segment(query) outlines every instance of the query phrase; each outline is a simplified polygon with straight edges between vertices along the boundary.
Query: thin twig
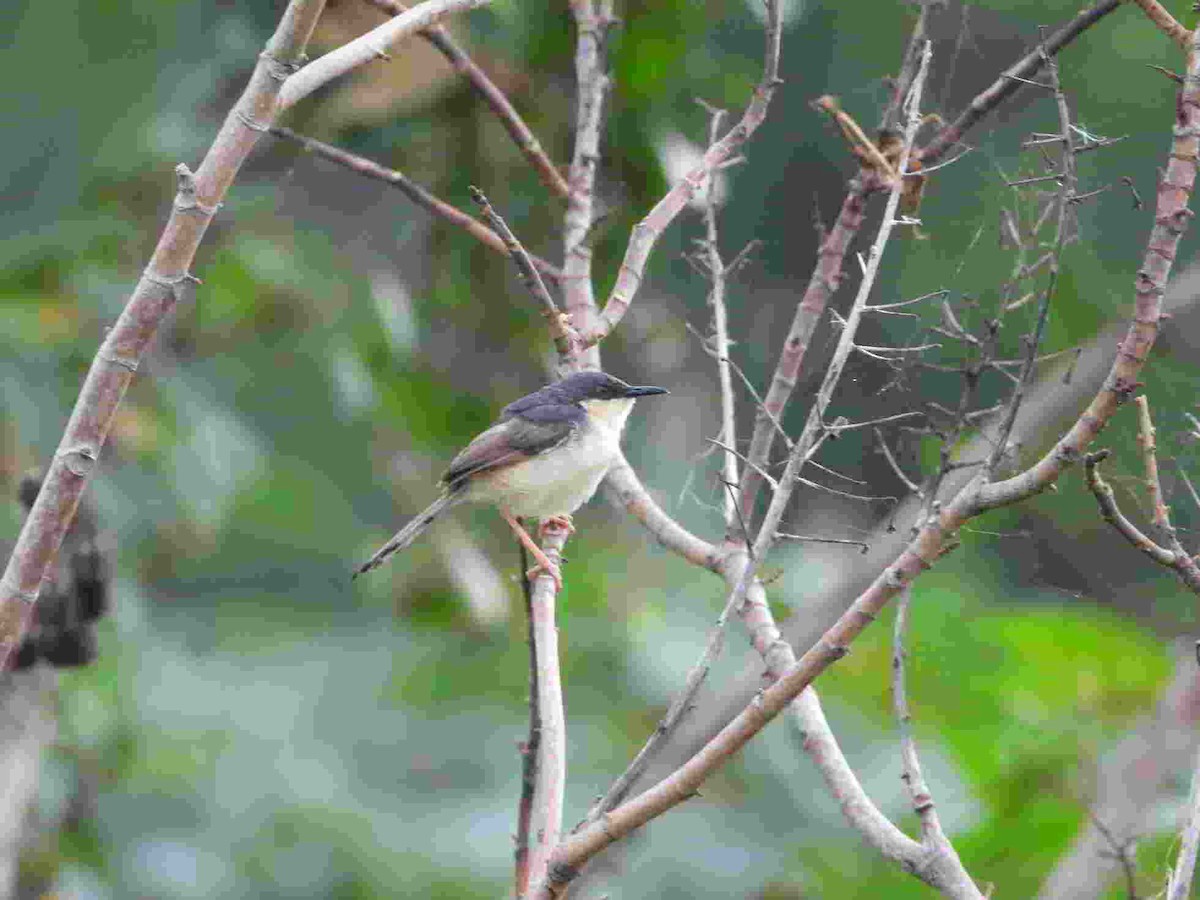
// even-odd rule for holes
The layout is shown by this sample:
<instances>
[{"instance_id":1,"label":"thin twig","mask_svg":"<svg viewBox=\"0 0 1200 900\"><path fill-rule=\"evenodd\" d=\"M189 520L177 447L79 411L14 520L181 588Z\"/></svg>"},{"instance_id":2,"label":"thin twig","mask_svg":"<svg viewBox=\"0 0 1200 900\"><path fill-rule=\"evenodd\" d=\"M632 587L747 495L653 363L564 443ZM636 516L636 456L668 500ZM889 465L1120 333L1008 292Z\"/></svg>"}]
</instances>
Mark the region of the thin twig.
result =
<instances>
[{"instance_id":1,"label":"thin twig","mask_svg":"<svg viewBox=\"0 0 1200 900\"><path fill-rule=\"evenodd\" d=\"M1121 0L1100 0L1092 6L1083 10L1033 50L1002 73L991 86L976 96L955 121L942 128L931 141L919 151L919 157L923 163L929 164L939 159L973 127L1014 93L1021 85L1015 78L1030 78L1042 69L1046 56L1053 56L1120 5Z\"/></svg>"},{"instance_id":2,"label":"thin twig","mask_svg":"<svg viewBox=\"0 0 1200 900\"><path fill-rule=\"evenodd\" d=\"M713 350L717 361L721 416L721 441L731 449L737 442L734 394L729 362L730 345L725 297L728 271L720 253L717 220L717 204L714 199L714 191L717 180L715 176L708 177L703 197L703 211L706 233L703 250L710 285L709 302L713 317ZM723 455L722 476L727 485L737 485L739 481L738 455L728 450ZM737 514L736 497L727 489L723 496L724 520L727 530L735 527ZM725 110L711 110L708 142L710 149L717 141L721 123L725 114Z\"/></svg>"},{"instance_id":3,"label":"thin twig","mask_svg":"<svg viewBox=\"0 0 1200 900\"><path fill-rule=\"evenodd\" d=\"M994 449L986 471L990 473L994 471L1007 451L1009 439L1026 389L1031 382L1037 357L1044 335L1050 307L1056 291L1061 254L1065 245L1071 211L1069 200L1076 192L1077 180L1076 176L1073 133L1066 99L1061 89L1056 62L1042 46L1041 51L1058 110L1061 129L1061 161L1058 176L1061 184L1057 199L1057 220L1051 260L1047 264L1048 270L1047 283L1040 301L1035 328L1027 344L1026 360L1007 407L1004 419L998 431Z\"/></svg>"},{"instance_id":4,"label":"thin twig","mask_svg":"<svg viewBox=\"0 0 1200 900\"><path fill-rule=\"evenodd\" d=\"M1145 473L1145 486L1152 510L1152 522L1160 533L1169 537L1174 535L1168 508L1163 501L1163 494L1158 471L1156 438L1148 401L1144 394L1136 397L1135 402L1138 412L1138 421L1139 431L1138 442L1142 450Z\"/></svg>"},{"instance_id":5,"label":"thin twig","mask_svg":"<svg viewBox=\"0 0 1200 900\"><path fill-rule=\"evenodd\" d=\"M443 25L436 24L421 31L421 35L446 58L454 69L466 78L478 94L483 98L509 134L514 143L530 163L546 186L556 194L565 198L568 193L567 182L549 158L536 137L501 89L470 57ZM395 16L407 11L409 6L396 0L365 0L371 5L389 15Z\"/></svg>"},{"instance_id":6,"label":"thin twig","mask_svg":"<svg viewBox=\"0 0 1200 900\"><path fill-rule=\"evenodd\" d=\"M768 0L766 7L767 28L762 77L740 119L722 138L707 149L699 164L663 196L643 219L634 226L614 286L593 328L583 332L588 344L595 343L611 332L624 315L637 293L649 255L659 237L720 167L737 153L765 119L774 92L781 82L779 76L779 58L782 27L777 1Z\"/></svg>"},{"instance_id":7,"label":"thin twig","mask_svg":"<svg viewBox=\"0 0 1200 900\"><path fill-rule=\"evenodd\" d=\"M468 189L474 202L479 206L483 215L492 229L503 241L507 252L519 271L525 286L540 306L543 317L547 320L551 336L561 358L566 358L578 340L577 334L572 327L568 316L560 311L541 278L531 258L502 217L497 213L481 190L472 185Z\"/></svg>"},{"instance_id":8,"label":"thin twig","mask_svg":"<svg viewBox=\"0 0 1200 900\"><path fill-rule=\"evenodd\" d=\"M909 491L923 498L924 494L920 487L907 477L888 445L880 429L875 426L874 433L885 458L896 475Z\"/></svg>"},{"instance_id":9,"label":"thin twig","mask_svg":"<svg viewBox=\"0 0 1200 900\"><path fill-rule=\"evenodd\" d=\"M345 167L361 175L381 181L399 190L411 201L432 214L465 231L481 243L498 253L508 255L509 251L502 237L467 213L442 200L400 171L382 166L366 158L310 137L303 136L284 126L272 126L268 130L274 136L295 142L308 151ZM562 271L541 257L530 255L533 264L541 274L557 282L562 278Z\"/></svg>"},{"instance_id":10,"label":"thin twig","mask_svg":"<svg viewBox=\"0 0 1200 900\"><path fill-rule=\"evenodd\" d=\"M922 843L929 854L949 858L964 877L969 878L962 867L957 854L942 828L932 795L923 775L911 726L911 714L906 693L905 672L906 653L905 641L912 587L906 587L899 595L893 635L893 702L900 735L902 766L902 778L908 791L911 804L921 823Z\"/></svg>"}]
</instances>

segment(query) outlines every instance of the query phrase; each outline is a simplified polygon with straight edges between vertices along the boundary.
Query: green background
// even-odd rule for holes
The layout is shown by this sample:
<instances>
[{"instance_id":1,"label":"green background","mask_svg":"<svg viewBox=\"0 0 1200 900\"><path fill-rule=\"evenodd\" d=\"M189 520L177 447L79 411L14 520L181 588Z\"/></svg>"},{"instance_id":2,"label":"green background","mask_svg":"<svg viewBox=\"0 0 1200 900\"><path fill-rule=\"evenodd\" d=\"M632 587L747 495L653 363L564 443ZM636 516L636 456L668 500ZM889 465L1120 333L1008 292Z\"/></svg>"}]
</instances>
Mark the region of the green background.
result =
<instances>
[{"instance_id":1,"label":"green background","mask_svg":"<svg viewBox=\"0 0 1200 900\"><path fill-rule=\"evenodd\" d=\"M26 874L79 897L497 897L509 883L528 672L514 547L494 512L465 512L384 570L350 585L349 569L434 496L433 483L453 452L511 400L541 385L549 347L541 318L507 265L381 186L265 138L230 193L195 261L201 284L167 324L127 396L91 491L116 552L115 613L103 626L100 662L61 679L60 737L47 758L41 809L54 822L82 789L95 801L41 841ZM1172 671L1170 641L1195 627L1194 600L1101 525L1075 471L1057 493L983 519L958 552L921 580L914 599L911 698L929 780L969 871L1005 896L1030 896L1085 820L1087 772L1152 706ZM0 156L7 214L0 225L0 371L3 377L0 473L9 484L51 455L93 352L145 264L172 199L174 164L197 165L284 5L141 1L14 9L0 65L6 140ZM762 385L815 257L814 216L831 220L853 166L835 129L807 104L828 92L869 129L877 120L914 8L832 1L791 5L777 102L731 179L722 237L725 254L763 242L728 298L738 363ZM684 678L722 601L719 582L657 548L625 514L597 501L578 514L561 614L568 717L568 824L622 770ZM929 890L879 859L846 827L786 728L771 727L703 793L636 838L606 884L613 896L925 896ZM1174 115L1174 86L1147 65L1181 68L1179 56L1133 7L1119 9L1061 56L1063 83L1082 128L1126 141L1080 159L1081 190L1115 186L1079 210L1082 241L1067 249L1046 349L1071 348L1126 317L1152 211L1133 209L1125 175L1151 206ZM672 132L702 141L707 117L696 98L737 111L758 75L762 36L753 1L669 3L628 10L612 41L613 85L595 238L600 294L611 284L629 228L666 187L656 148ZM559 212L481 103L432 55L398 58L324 90L289 114L284 123L404 170L464 208L469 184L480 184L533 251L557 260ZM714 457L704 455L716 430L712 363L684 324L706 329L705 286L683 259L701 224L687 211L660 243L635 306L603 350L610 372L673 392L639 406L628 432L629 458L669 511L705 537L721 533ZM1018 145L1029 132L1057 129L1053 103L1028 91L967 139L976 150L931 179L922 212L929 241L897 240L889 250L877 298L884 302L942 289L975 328L1014 264L996 235L1007 177L1043 171ZM557 162L569 158L572 32L564 4L498 2L454 26L522 110ZM928 109L951 116L1077 4L996 1L938 11ZM909 829L888 690L890 613L820 683L836 732L874 797ZM1197 372L1185 334L1146 373L1165 456L1199 475L1186 433ZM957 379L908 372L898 391L887 368L859 358L832 412L856 417L957 398ZM857 538L888 510L807 491L789 520L797 530ZM871 440L853 434L831 446L821 461L868 483L858 493L899 491ZM779 614L799 616L822 572L801 549L771 558ZM1128 410L1105 436L1122 505L1144 511ZM382 19L348 0L330 6L312 53ZM1170 820L1139 846L1147 892L1172 860ZM910 342L939 315L930 307L924 319L869 324L865 343ZM745 662L739 635L710 678L715 693ZM905 445L909 475L937 459L934 439ZM467 560L484 567L473 595L450 577ZM1172 466L1165 464L1180 527L1193 523ZM449 540L477 542L484 555L438 555ZM837 336L823 328L812 353L819 361ZM1004 335L1013 353L1031 312ZM21 514L6 505L5 532L15 535ZM851 258L839 306L858 282ZM1004 396L1000 380L984 385L987 403ZM797 403L787 421L797 431L807 410Z\"/></svg>"}]
</instances>

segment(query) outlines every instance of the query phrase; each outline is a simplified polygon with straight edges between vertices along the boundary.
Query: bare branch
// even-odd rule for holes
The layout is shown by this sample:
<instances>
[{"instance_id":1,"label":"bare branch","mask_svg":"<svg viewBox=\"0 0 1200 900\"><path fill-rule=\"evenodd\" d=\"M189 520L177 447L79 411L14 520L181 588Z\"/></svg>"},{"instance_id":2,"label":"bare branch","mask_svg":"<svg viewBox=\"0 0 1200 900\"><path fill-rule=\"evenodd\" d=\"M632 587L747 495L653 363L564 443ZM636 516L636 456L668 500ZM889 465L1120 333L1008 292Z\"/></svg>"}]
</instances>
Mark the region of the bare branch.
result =
<instances>
[{"instance_id":1,"label":"bare branch","mask_svg":"<svg viewBox=\"0 0 1200 900\"><path fill-rule=\"evenodd\" d=\"M828 302L841 282L843 260L850 244L861 228L864 218L867 191L863 177L852 180L835 224L821 242L818 252L818 261L794 315L765 399L756 417L748 457L756 466L765 467L769 460L774 443L777 425L796 386L809 344ZM751 519L761 482L752 469L744 474L740 498L742 513L747 521Z\"/></svg>"},{"instance_id":2,"label":"bare branch","mask_svg":"<svg viewBox=\"0 0 1200 900\"><path fill-rule=\"evenodd\" d=\"M504 93L470 57L443 25L435 24L421 31L421 35L446 58L454 69L468 79L475 91L483 98L509 134L514 143L527 159L548 188L561 197L569 195L566 181L548 156L536 137ZM369 4L392 16L401 14L410 8L397 0L366 0Z\"/></svg>"},{"instance_id":3,"label":"bare branch","mask_svg":"<svg viewBox=\"0 0 1200 900\"><path fill-rule=\"evenodd\" d=\"M899 597L894 628L893 661L893 701L900 732L902 764L902 778L909 792L911 804L921 823L924 847L929 854L946 860L946 867L956 880L956 896L983 897L961 863L955 850L943 831L930 790L923 777L915 741L911 729L911 716L907 698L905 680L905 663L907 656L904 644L912 589L906 586Z\"/></svg>"},{"instance_id":4,"label":"bare branch","mask_svg":"<svg viewBox=\"0 0 1200 900\"><path fill-rule=\"evenodd\" d=\"M1169 510L1163 500L1163 494L1158 472L1157 447L1148 401L1145 395L1138 395L1135 400L1139 416L1139 433L1138 442L1142 449L1145 472L1145 486L1152 510L1152 520L1155 527L1163 534L1173 535L1174 531L1171 524Z\"/></svg>"},{"instance_id":5,"label":"bare branch","mask_svg":"<svg viewBox=\"0 0 1200 900\"><path fill-rule=\"evenodd\" d=\"M491 0L427 0L419 5L385 22L363 35L305 65L288 78L279 92L276 114L283 112L328 83L371 61L385 56L388 49L404 38L429 28L449 15L486 5Z\"/></svg>"},{"instance_id":6,"label":"bare branch","mask_svg":"<svg viewBox=\"0 0 1200 900\"><path fill-rule=\"evenodd\" d=\"M710 285L709 300L713 315L713 348L718 368L721 416L721 441L730 448L735 445L737 438L733 387L729 361L730 345L725 297L728 271L720 252L717 219L717 204L714 198L715 177L708 177L703 199L703 210L706 232L703 250ZM727 450L723 458L722 475L727 485L739 485L738 457L735 451ZM736 497L727 490L724 494L724 519L727 531L734 527L737 515ZM712 110L710 115L709 148L717 142L721 122L725 114L724 110Z\"/></svg>"},{"instance_id":7,"label":"bare branch","mask_svg":"<svg viewBox=\"0 0 1200 900\"><path fill-rule=\"evenodd\" d=\"M1043 338L1051 304L1056 290L1061 253L1065 244L1068 230L1068 217L1072 214L1069 200L1075 193L1077 184L1073 135L1067 103L1060 84L1056 62L1042 46L1041 51L1060 117L1061 161L1059 174L1060 188L1057 198L1057 216L1055 236L1048 267L1048 279L1040 301L1036 323L1032 336L1028 341L1026 359L1009 401L987 469L988 474L994 472L1007 448L1009 439L1027 386L1031 381L1037 357Z\"/></svg>"},{"instance_id":8,"label":"bare branch","mask_svg":"<svg viewBox=\"0 0 1200 900\"><path fill-rule=\"evenodd\" d=\"M564 281L563 286L564 304L575 328L582 334L590 334L596 325L597 312L592 275L592 252L589 235L595 219L595 184L600 158L600 140L605 98L611 82L606 70L606 42L609 29L616 23L611 0L575 0L571 5L577 31L575 61L576 79L574 145L568 180L569 190L563 224ZM572 366L599 367L599 351L593 347L575 349Z\"/></svg>"},{"instance_id":9,"label":"bare branch","mask_svg":"<svg viewBox=\"0 0 1200 900\"><path fill-rule=\"evenodd\" d=\"M658 238L682 210L696 195L710 176L737 153L764 120L772 97L780 81L778 73L782 26L777 0L768 0L766 7L767 20L763 75L739 122L718 141L708 148L699 164L668 192L633 229L615 284L594 327L583 332L588 344L594 344L610 333L623 316L636 294L649 255Z\"/></svg>"},{"instance_id":10,"label":"bare branch","mask_svg":"<svg viewBox=\"0 0 1200 900\"><path fill-rule=\"evenodd\" d=\"M501 254L508 255L509 250L501 236L465 212L442 200L398 170L390 169L361 156L312 138L301 135L284 126L273 126L268 129L272 135L298 143L304 149L345 167L363 176L379 180L399 190L415 204L464 231L484 245ZM530 255L533 264L542 275L558 282L562 277L561 270L540 257Z\"/></svg>"},{"instance_id":11,"label":"bare branch","mask_svg":"<svg viewBox=\"0 0 1200 900\"><path fill-rule=\"evenodd\" d=\"M660 783L567 838L555 853L549 882L534 889L534 897L553 898L583 863L613 841L692 796L701 783L794 699L803 687L796 687L789 675L803 664L802 659L779 681L763 691L755 701L692 758ZM726 610L738 609L755 577L756 562L774 542L776 530L800 468L825 432L810 423L820 423L833 386L827 382L817 397L806 433L791 454L787 469L754 544L754 551L730 592ZM899 170L904 174L919 121L919 102L930 56L928 44L908 101L909 120ZM894 188L868 265L877 268L878 258L895 223L902 177ZM854 329L848 326L834 356L843 362L850 351ZM866 296L858 298L850 318L860 319ZM831 377L835 385L840 368Z\"/></svg>"},{"instance_id":12,"label":"bare branch","mask_svg":"<svg viewBox=\"0 0 1200 900\"><path fill-rule=\"evenodd\" d=\"M537 639L531 581L526 573L530 563L526 549L518 542L521 564L523 597L525 601L530 672L529 679L529 716L528 737L520 747L521 761L521 792L518 804L517 830L515 839L514 866L515 895L519 898L525 896L529 885L529 857L530 833L537 782L537 769L539 761L542 726L539 703L539 675L537 651Z\"/></svg>"},{"instance_id":13,"label":"bare branch","mask_svg":"<svg viewBox=\"0 0 1200 900\"><path fill-rule=\"evenodd\" d=\"M1029 79L1040 71L1045 61L1044 53L1052 57L1121 4L1119 0L1100 0L1092 6L1083 10L1023 58L1008 68L989 88L977 95L955 121L941 129L937 134L918 154L923 163L932 163L939 159L973 127L1014 93L1020 86L1018 79Z\"/></svg>"},{"instance_id":14,"label":"bare branch","mask_svg":"<svg viewBox=\"0 0 1200 900\"><path fill-rule=\"evenodd\" d=\"M540 306L543 317L547 320L551 336L561 359L566 359L578 341L578 336L570 324L569 317L560 311L541 278L530 256L515 236L504 220L494 209L482 191L470 185L469 192L494 232L503 240L507 252L519 271L525 286Z\"/></svg>"}]
</instances>

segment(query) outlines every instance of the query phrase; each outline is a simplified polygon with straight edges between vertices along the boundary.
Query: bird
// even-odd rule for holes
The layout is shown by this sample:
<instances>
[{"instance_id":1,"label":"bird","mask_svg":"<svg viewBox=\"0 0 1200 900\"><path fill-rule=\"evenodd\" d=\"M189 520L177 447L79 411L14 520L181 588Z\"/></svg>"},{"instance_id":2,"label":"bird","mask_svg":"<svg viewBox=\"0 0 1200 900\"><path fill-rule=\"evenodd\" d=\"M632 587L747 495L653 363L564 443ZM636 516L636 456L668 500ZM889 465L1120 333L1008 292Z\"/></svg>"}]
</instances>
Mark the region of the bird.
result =
<instances>
[{"instance_id":1,"label":"bird","mask_svg":"<svg viewBox=\"0 0 1200 900\"><path fill-rule=\"evenodd\" d=\"M408 523L353 573L353 579L383 564L389 557L413 544L445 510L464 502L492 503L537 563L527 574L530 578L546 572L561 590L561 572L523 528L520 518L541 518L543 527L556 526L574 530L570 515L592 497L610 467L621 457L620 437L636 398L669 393L664 387L634 386L598 369L574 372L504 407L496 423L477 435L452 461L440 481L441 495Z\"/></svg>"}]
</instances>

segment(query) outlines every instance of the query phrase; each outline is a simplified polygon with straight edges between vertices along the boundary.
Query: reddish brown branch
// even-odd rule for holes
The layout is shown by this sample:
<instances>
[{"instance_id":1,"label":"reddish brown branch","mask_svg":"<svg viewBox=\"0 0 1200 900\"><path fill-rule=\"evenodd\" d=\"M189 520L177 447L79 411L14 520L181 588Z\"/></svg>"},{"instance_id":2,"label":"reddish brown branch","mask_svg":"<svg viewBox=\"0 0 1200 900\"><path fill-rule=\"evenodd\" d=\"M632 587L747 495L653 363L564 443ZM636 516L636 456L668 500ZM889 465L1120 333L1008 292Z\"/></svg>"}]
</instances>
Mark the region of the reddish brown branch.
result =
<instances>
[{"instance_id":1,"label":"reddish brown branch","mask_svg":"<svg viewBox=\"0 0 1200 900\"><path fill-rule=\"evenodd\" d=\"M747 457L750 464L743 473L740 500L743 521L751 521L762 477L757 470L767 466L777 433L774 423L779 421L796 386L809 344L828 303L840 284L845 254L863 224L867 187L861 176L852 181L836 220L822 241L818 252L817 263L794 315L763 405L758 411Z\"/></svg>"},{"instance_id":2,"label":"reddish brown branch","mask_svg":"<svg viewBox=\"0 0 1200 900\"><path fill-rule=\"evenodd\" d=\"M398 190L414 203L434 215L463 230L490 249L508 256L509 250L501 236L467 213L442 200L400 171L385 167L371 160L310 137L303 136L283 126L273 126L268 129L272 135L298 143L304 149L364 176L382 181ZM558 282L563 274L556 266L537 256L530 255L533 264L541 274Z\"/></svg>"},{"instance_id":3,"label":"reddish brown branch","mask_svg":"<svg viewBox=\"0 0 1200 900\"><path fill-rule=\"evenodd\" d=\"M421 36L442 54L456 71L465 77L496 115L518 148L537 172L545 185L557 195L565 198L568 194L567 182L549 158L536 137L504 93L453 38L444 25L436 24L420 32ZM388 15L399 15L410 8L397 0L366 0L370 4Z\"/></svg>"}]
</instances>

